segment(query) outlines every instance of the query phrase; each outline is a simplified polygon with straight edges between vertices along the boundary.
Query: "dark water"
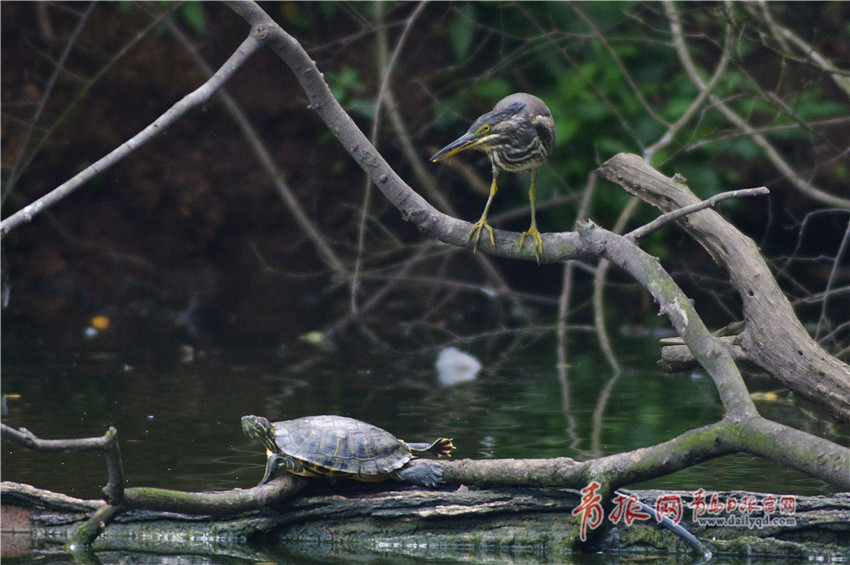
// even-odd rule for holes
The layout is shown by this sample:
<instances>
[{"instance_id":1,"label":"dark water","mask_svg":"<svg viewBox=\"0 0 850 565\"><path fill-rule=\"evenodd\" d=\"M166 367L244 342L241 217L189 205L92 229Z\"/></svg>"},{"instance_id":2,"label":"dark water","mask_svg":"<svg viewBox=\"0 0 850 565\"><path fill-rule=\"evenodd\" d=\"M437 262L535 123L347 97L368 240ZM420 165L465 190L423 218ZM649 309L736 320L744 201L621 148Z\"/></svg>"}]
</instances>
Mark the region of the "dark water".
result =
<instances>
[{"instance_id":1,"label":"dark water","mask_svg":"<svg viewBox=\"0 0 850 565\"><path fill-rule=\"evenodd\" d=\"M210 490L254 486L263 475L264 453L242 435L238 419L246 413L281 419L321 413L340 414L366 420L412 442L443 436L454 437L457 458L541 457L568 456L580 459L651 445L671 438L691 428L716 421L722 413L712 382L699 371L676 376L663 375L655 366L656 338L628 337L615 343L624 372L616 378L589 339L579 338L573 345L566 376L558 373L555 343L546 340L506 355L481 353L483 368L476 381L448 387L438 384L434 366L438 350L411 355L368 354L350 350L327 353L305 346L288 351L281 357L266 352L224 351L179 363L178 347L161 358L146 352L99 348L96 338L75 352L45 352L36 346L4 350L2 392L11 395L4 421L13 427L25 427L45 438L99 436L111 425L118 429L128 486L150 486L189 490ZM642 485L662 488L721 490L741 489L796 494L822 494L835 490L820 481L749 456L731 456ZM2 479L22 482L84 498L97 498L106 476L103 458L93 453L37 454L3 440ZM848 431L796 401L765 376L748 376L751 391L778 391L777 398L757 403L762 414L847 445Z\"/></svg>"}]
</instances>

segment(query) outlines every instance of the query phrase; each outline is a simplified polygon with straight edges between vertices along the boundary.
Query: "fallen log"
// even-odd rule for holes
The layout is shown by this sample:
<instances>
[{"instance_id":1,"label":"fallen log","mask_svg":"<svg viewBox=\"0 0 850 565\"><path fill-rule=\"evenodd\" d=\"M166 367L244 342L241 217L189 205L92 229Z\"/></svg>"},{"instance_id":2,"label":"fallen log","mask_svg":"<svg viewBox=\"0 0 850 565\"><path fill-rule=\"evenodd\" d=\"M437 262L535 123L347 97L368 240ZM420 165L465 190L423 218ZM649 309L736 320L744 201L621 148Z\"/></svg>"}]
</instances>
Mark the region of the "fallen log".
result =
<instances>
[{"instance_id":1,"label":"fallen log","mask_svg":"<svg viewBox=\"0 0 850 565\"><path fill-rule=\"evenodd\" d=\"M95 551L147 551L222 555L261 560L274 560L268 552L282 551L345 560L356 554L453 558L474 554L482 557L521 553L558 557L576 551L614 551L630 553L686 553L694 550L685 540L634 510L630 518L622 512L614 524L614 511L609 507L587 544L581 542L580 522L572 512L581 503L581 492L570 489L534 488L507 488L427 490L402 486L342 484L311 486L303 495L278 505L229 517L193 516L175 513L134 510L118 516L93 545ZM717 555L762 555L832 560L850 555L850 493L819 496L784 496L745 492L704 493L689 491L630 491L651 508L661 500L678 500L682 511L679 522ZM0 487L2 502L3 558L61 551L92 512L106 503L76 499L18 483L4 482ZM744 502L750 500L760 509L744 511ZM779 502L792 500L793 508L780 509ZM766 507L769 500L776 502L772 510Z\"/></svg>"}]
</instances>

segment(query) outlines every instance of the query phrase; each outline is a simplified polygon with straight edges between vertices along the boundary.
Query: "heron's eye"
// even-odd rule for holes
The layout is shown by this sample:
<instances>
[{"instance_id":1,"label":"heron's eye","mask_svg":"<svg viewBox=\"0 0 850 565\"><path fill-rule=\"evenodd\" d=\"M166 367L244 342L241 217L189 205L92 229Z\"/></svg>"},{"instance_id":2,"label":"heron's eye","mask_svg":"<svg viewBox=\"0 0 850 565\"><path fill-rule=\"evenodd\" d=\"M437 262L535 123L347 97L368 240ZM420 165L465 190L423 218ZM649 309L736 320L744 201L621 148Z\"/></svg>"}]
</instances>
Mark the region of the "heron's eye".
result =
<instances>
[{"instance_id":1,"label":"heron's eye","mask_svg":"<svg viewBox=\"0 0 850 565\"><path fill-rule=\"evenodd\" d=\"M491 131L491 127L489 124L485 124L479 129L479 133L484 134L488 133Z\"/></svg>"}]
</instances>

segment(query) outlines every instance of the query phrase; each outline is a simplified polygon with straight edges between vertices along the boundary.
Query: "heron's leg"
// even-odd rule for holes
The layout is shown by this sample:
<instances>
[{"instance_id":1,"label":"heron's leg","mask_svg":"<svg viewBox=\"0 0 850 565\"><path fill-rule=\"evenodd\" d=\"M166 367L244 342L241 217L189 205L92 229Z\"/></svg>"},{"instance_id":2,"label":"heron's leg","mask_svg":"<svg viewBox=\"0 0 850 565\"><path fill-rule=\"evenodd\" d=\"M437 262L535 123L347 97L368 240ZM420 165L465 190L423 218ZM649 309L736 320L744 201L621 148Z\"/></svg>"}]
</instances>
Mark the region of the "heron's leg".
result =
<instances>
[{"instance_id":1,"label":"heron's leg","mask_svg":"<svg viewBox=\"0 0 850 565\"><path fill-rule=\"evenodd\" d=\"M543 244L541 236L536 223L535 203L536 193L536 181L538 170L534 170L531 174L531 182L529 190L529 195L531 215L531 224L528 230L522 233L521 239L520 248L524 248L524 240L528 235L534 240L535 253L538 263L543 251Z\"/></svg>"},{"instance_id":2,"label":"heron's leg","mask_svg":"<svg viewBox=\"0 0 850 565\"><path fill-rule=\"evenodd\" d=\"M475 233L475 238L473 246L473 252L477 251L477 247L481 236L482 229L486 229L489 233L491 244L495 247L494 237L492 228L487 222L488 210L497 191L497 182L498 170L494 166L493 171L493 176L490 188L490 193L483 212L479 220L474 224L467 237L467 244Z\"/></svg>"}]
</instances>

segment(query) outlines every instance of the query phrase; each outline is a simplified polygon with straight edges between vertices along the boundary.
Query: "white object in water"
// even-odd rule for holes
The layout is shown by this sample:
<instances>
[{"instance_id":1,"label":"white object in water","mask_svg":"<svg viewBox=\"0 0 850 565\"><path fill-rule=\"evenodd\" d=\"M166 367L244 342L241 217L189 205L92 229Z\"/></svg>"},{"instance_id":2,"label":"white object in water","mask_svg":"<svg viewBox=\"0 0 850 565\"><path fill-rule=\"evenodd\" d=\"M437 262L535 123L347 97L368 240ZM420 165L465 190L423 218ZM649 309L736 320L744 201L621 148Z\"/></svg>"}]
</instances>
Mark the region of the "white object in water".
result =
<instances>
[{"instance_id":1,"label":"white object in water","mask_svg":"<svg viewBox=\"0 0 850 565\"><path fill-rule=\"evenodd\" d=\"M435 365L438 372L438 381L443 385L448 386L474 380L483 365L474 357L454 347L449 347L441 351L438 357Z\"/></svg>"}]
</instances>

